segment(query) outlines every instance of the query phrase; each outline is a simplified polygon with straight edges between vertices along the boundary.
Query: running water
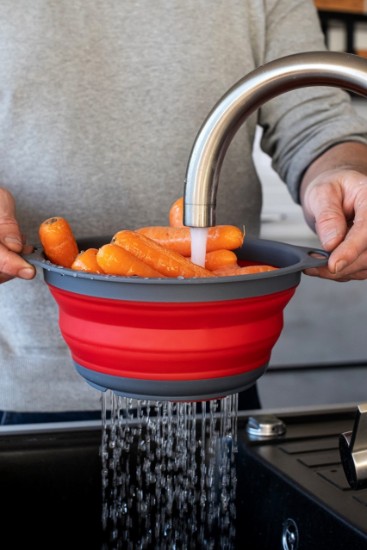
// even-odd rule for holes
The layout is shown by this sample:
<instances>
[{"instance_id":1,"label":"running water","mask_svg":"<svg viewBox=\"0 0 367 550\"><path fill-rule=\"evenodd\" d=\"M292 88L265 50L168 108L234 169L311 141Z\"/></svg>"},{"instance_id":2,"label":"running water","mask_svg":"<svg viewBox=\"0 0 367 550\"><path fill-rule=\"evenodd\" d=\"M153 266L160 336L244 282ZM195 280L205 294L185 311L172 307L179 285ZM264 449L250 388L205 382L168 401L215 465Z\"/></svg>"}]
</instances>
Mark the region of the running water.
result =
<instances>
[{"instance_id":1,"label":"running water","mask_svg":"<svg viewBox=\"0 0 367 550\"><path fill-rule=\"evenodd\" d=\"M235 455L237 448L237 426L238 394L203 403L139 401L117 396L111 392L107 392L103 397L103 424L101 449L103 506L102 521L106 541L102 550L140 550L154 548L161 550L172 550L184 548L202 548L228 550L234 548L235 534L235 512L236 482ZM111 421L106 420L106 409L111 408Z\"/></svg>"},{"instance_id":2,"label":"running water","mask_svg":"<svg viewBox=\"0 0 367 550\"><path fill-rule=\"evenodd\" d=\"M196 264L200 266L205 267L205 259L207 243L208 228L195 228L190 228L191 238L191 261Z\"/></svg>"}]
</instances>

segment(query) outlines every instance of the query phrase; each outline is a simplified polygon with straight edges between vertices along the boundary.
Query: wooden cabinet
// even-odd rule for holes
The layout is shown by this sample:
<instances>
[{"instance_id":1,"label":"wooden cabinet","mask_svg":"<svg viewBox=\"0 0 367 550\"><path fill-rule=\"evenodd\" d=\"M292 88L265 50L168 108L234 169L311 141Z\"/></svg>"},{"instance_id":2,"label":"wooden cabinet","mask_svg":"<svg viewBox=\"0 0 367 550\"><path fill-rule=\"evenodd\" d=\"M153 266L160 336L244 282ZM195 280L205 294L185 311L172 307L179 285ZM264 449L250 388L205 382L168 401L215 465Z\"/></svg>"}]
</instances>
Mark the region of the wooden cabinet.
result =
<instances>
[{"instance_id":1,"label":"wooden cabinet","mask_svg":"<svg viewBox=\"0 0 367 550\"><path fill-rule=\"evenodd\" d=\"M361 14L367 13L367 0L313 0L318 10L324 10L340 12L353 13Z\"/></svg>"},{"instance_id":2,"label":"wooden cabinet","mask_svg":"<svg viewBox=\"0 0 367 550\"><path fill-rule=\"evenodd\" d=\"M355 37L356 25L361 24L365 25L367 30L367 0L313 0L318 12L322 28L325 35L326 44L329 45L329 37L330 25L335 21L343 25L345 33L344 51L362 56L367 58L367 50L358 49L355 44Z\"/></svg>"}]
</instances>

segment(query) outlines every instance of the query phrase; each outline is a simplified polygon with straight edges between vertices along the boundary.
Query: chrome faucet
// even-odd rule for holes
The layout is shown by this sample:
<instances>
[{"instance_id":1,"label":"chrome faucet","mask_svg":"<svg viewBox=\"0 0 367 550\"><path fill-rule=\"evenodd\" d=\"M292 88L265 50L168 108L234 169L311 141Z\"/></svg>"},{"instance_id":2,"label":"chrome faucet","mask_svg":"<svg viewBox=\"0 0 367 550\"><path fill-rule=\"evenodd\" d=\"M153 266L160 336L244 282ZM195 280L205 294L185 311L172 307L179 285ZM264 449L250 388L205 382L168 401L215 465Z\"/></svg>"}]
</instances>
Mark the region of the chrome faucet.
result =
<instances>
[{"instance_id":1,"label":"chrome faucet","mask_svg":"<svg viewBox=\"0 0 367 550\"><path fill-rule=\"evenodd\" d=\"M222 97L209 114L198 133L191 152L186 172L184 198L184 224L191 227L207 227L215 225L216 196L221 166L228 147L236 132L249 116L265 102L285 92L308 86L324 86L340 87L367 97L367 60L354 55L338 52L309 52L284 57L266 64L253 71L239 81Z\"/></svg>"}]
</instances>

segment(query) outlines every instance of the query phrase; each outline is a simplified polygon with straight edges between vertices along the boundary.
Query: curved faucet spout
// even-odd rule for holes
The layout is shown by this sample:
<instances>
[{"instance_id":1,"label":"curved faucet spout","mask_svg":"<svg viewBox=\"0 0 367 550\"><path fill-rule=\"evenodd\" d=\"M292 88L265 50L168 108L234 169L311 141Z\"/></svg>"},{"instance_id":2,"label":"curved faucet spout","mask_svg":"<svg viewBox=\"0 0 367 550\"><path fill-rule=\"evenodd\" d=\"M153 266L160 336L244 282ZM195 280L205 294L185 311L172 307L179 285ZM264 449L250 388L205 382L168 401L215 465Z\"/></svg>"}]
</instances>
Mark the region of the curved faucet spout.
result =
<instances>
[{"instance_id":1,"label":"curved faucet spout","mask_svg":"<svg viewBox=\"0 0 367 550\"><path fill-rule=\"evenodd\" d=\"M351 54L336 52L309 52L284 57L261 66L239 81L224 95L209 114L198 133L191 152L186 173L184 196L184 224L191 227L206 227L215 225L215 217L216 195L221 166L228 147L237 130L254 111L271 98L294 89L311 86L329 86L343 88L367 97L367 60Z\"/></svg>"}]
</instances>

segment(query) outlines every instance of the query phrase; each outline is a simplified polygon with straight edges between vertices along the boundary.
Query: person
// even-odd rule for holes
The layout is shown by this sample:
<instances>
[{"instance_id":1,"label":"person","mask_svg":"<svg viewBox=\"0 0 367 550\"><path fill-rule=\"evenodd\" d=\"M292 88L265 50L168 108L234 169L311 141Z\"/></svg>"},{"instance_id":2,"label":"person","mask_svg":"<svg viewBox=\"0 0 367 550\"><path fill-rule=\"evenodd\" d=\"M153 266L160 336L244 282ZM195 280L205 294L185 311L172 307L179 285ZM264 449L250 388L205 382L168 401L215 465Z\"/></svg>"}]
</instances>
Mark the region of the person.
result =
<instances>
[{"instance_id":1,"label":"person","mask_svg":"<svg viewBox=\"0 0 367 550\"><path fill-rule=\"evenodd\" d=\"M186 166L196 133L213 105L236 81L263 63L294 53L326 49L316 10L311 0L293 0L291 10L288 0L233 0L223 3L164 1L117 2L37 0L0 1L2 28L0 54L0 188L0 265L1 291L0 341L0 405L2 423L77 417L84 414L100 414L100 394L77 375L58 327L56 306L41 276L21 255L38 242L38 227L43 220L56 214L67 218L77 238L110 235L123 228L166 224L169 207L182 194ZM309 275L341 281L367 278L367 125L353 110L348 93L329 87L310 87L283 94L266 103L240 127L225 157L218 194L217 223L245 224L248 233L259 234L262 192L251 156L257 126L263 129L261 148L272 157L273 166L288 187L295 201L301 201L306 221L315 229L324 248L331 253L327 267L310 269ZM254 404L245 396L245 406Z\"/></svg>"}]
</instances>

